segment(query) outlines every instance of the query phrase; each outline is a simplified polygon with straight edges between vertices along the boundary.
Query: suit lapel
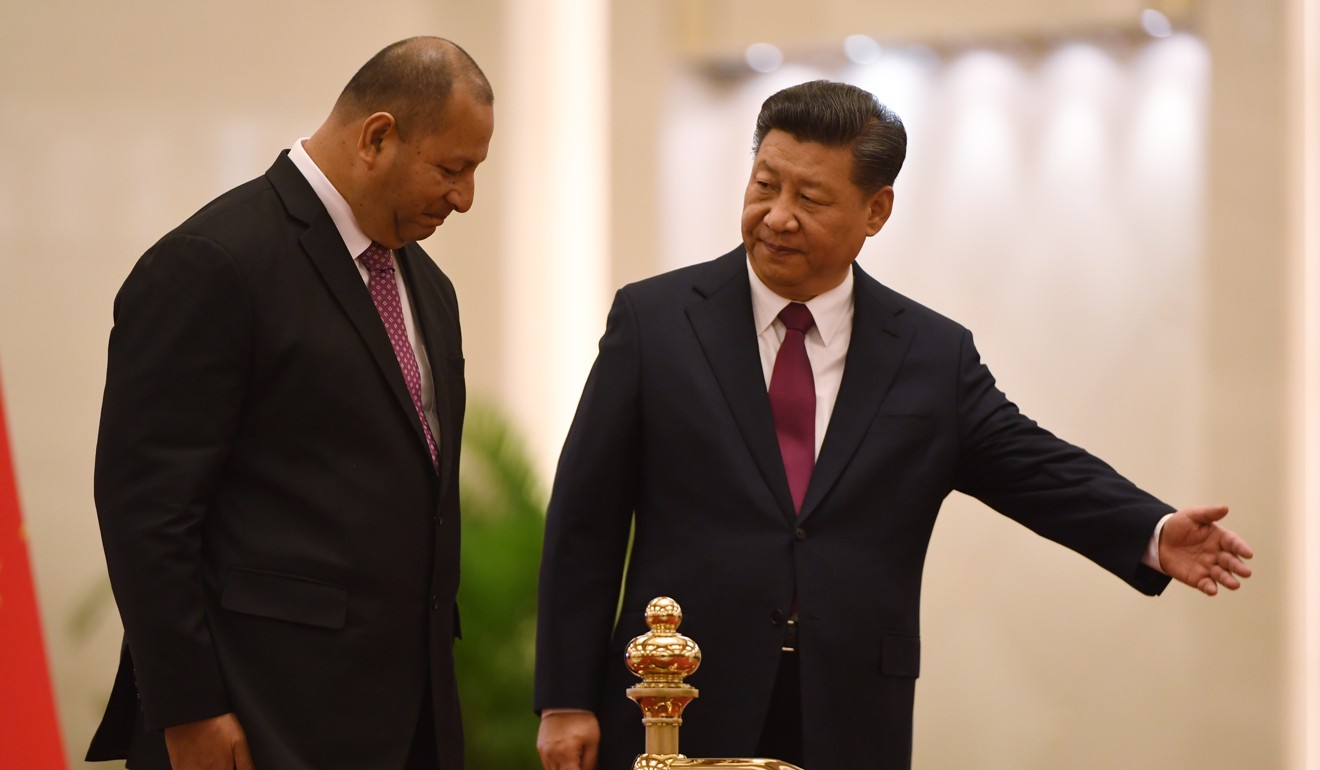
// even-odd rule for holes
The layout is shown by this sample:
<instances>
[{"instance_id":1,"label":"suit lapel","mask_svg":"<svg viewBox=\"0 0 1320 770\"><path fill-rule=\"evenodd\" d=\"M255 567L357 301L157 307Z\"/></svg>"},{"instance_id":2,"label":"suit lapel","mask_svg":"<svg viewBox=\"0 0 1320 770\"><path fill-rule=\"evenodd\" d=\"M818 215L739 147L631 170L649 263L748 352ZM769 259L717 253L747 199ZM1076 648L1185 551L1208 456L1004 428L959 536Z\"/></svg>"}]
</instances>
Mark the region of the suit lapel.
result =
<instances>
[{"instance_id":1,"label":"suit lapel","mask_svg":"<svg viewBox=\"0 0 1320 770\"><path fill-rule=\"evenodd\" d=\"M287 152L282 154L266 174L290 213L308 226L300 238L300 243L326 285L366 345L400 408L404 409L424 452L429 456L420 422L387 333L357 268L329 214L297 168L287 157Z\"/></svg>"},{"instance_id":2,"label":"suit lapel","mask_svg":"<svg viewBox=\"0 0 1320 770\"><path fill-rule=\"evenodd\" d=\"M799 518L804 519L812 513L836 482L870 427L899 369L913 338L912 329L902 321L903 307L886 294L884 288L854 264L854 316L852 333L840 388Z\"/></svg>"},{"instance_id":3,"label":"suit lapel","mask_svg":"<svg viewBox=\"0 0 1320 770\"><path fill-rule=\"evenodd\" d=\"M686 313L753 459L787 519L791 521L796 517L780 454L760 359L743 249L739 248L715 262L713 270L694 285L694 289L703 299L689 306Z\"/></svg>"}]
</instances>

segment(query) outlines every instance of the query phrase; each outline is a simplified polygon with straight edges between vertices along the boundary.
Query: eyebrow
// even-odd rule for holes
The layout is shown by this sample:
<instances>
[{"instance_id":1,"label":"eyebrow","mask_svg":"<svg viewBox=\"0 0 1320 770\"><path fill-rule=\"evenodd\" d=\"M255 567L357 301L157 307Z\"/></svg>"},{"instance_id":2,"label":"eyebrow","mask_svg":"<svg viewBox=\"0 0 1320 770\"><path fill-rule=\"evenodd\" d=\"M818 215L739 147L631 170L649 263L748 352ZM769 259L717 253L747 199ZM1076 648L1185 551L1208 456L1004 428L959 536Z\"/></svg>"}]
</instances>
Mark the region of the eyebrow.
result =
<instances>
[{"instance_id":1,"label":"eyebrow","mask_svg":"<svg viewBox=\"0 0 1320 770\"><path fill-rule=\"evenodd\" d=\"M832 196L835 192L828 182L822 179L800 178L798 182L798 188L815 193L821 192ZM782 177L782 172L776 167L764 158L759 158L754 162L753 174L763 170L777 177Z\"/></svg>"}]
</instances>

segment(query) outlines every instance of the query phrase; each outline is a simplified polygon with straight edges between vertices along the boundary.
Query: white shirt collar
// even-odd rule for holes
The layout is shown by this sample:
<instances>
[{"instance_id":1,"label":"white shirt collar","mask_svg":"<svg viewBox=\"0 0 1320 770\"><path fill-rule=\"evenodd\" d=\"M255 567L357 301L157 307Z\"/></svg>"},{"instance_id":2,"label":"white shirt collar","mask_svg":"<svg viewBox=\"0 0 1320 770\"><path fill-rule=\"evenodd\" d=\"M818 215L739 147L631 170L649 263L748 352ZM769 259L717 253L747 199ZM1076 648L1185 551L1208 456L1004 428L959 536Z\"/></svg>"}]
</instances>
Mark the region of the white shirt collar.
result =
<instances>
[{"instance_id":1,"label":"white shirt collar","mask_svg":"<svg viewBox=\"0 0 1320 770\"><path fill-rule=\"evenodd\" d=\"M853 272L850 268L839 285L805 302L812 315L816 329L825 345L829 345L844 323L850 318L853 307ZM747 263L756 331L758 336L773 324L779 313L792 301L778 295L761 281L752 268L749 257Z\"/></svg>"},{"instance_id":2,"label":"white shirt collar","mask_svg":"<svg viewBox=\"0 0 1320 770\"><path fill-rule=\"evenodd\" d=\"M302 144L308 139L304 137L295 142L289 153L289 158L304 176L330 215L351 256L355 259L363 253L371 243L371 239L360 228L347 201L328 179L306 151Z\"/></svg>"}]
</instances>

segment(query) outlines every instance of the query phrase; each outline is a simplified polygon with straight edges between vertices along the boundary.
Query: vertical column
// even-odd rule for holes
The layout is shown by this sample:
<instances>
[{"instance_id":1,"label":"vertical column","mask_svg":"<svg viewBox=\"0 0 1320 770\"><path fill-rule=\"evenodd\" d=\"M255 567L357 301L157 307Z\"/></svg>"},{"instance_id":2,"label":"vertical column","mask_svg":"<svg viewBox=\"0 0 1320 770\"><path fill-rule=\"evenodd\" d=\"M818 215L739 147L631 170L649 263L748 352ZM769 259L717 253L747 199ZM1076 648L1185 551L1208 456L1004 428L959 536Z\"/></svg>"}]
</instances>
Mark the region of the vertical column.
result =
<instances>
[{"instance_id":1,"label":"vertical column","mask_svg":"<svg viewBox=\"0 0 1320 770\"><path fill-rule=\"evenodd\" d=\"M511 0L505 4L506 104L496 141L504 154L502 188L505 192L501 286L504 299L504 365L503 399L529 442L538 471L548 482L603 328L608 290L609 203L608 198L608 5L606 0Z\"/></svg>"},{"instance_id":2,"label":"vertical column","mask_svg":"<svg viewBox=\"0 0 1320 770\"><path fill-rule=\"evenodd\" d=\"M1299 565L1295 564L1301 512L1296 510L1297 483L1291 460L1295 447L1296 402L1292 382L1296 358L1295 337L1293 231L1291 166L1296 163L1288 129L1295 95L1289 88L1290 41L1297 36L1287 29L1290 0L1272 0L1247 7L1239 3L1209 0L1200 6L1198 23L1212 52L1207 241L1205 264L1207 311L1204 340L1207 355L1205 415L1207 458L1207 497L1234 506L1227 525L1244 534L1262 556L1259 569L1241 595L1193 621L1201 638L1214 639L1214 656L1220 660L1255 661L1232 669L1216 681L1215 697L1259 703L1261 708L1229 723L1208 709L1206 747L1225 757L1237 750L1221 737L1228 733L1256 736L1252 765L1291 767L1297 725L1294 720L1298 672L1294 669ZM1220 632L1222 621L1231 617L1232 632Z\"/></svg>"},{"instance_id":3,"label":"vertical column","mask_svg":"<svg viewBox=\"0 0 1320 770\"><path fill-rule=\"evenodd\" d=\"M1290 767L1320 768L1320 657L1320 0L1297 0L1289 6L1292 56L1290 90L1295 111L1291 118L1290 150L1297 155L1292 183L1292 259L1293 360L1290 401L1299 416L1292 444L1290 470L1293 478L1289 529L1294 533L1290 584L1294 586L1289 611L1292 617L1290 669L1298 673L1296 691L1290 694Z\"/></svg>"}]
</instances>

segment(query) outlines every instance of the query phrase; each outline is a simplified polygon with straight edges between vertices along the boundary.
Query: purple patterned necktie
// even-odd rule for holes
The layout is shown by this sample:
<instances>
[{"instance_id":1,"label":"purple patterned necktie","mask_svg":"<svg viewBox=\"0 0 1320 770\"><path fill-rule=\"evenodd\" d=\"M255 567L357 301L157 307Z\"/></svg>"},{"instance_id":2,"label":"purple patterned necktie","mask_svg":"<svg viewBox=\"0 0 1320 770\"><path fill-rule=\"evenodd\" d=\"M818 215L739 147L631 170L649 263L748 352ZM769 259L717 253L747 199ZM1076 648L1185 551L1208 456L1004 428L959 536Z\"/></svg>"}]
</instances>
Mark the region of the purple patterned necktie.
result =
<instances>
[{"instance_id":1,"label":"purple patterned necktie","mask_svg":"<svg viewBox=\"0 0 1320 770\"><path fill-rule=\"evenodd\" d=\"M814 320L807 306L801 303L789 303L778 316L786 328L785 336L775 360L769 391L769 396L779 445L795 509L800 512L815 463L815 423L816 401L813 375L805 347L805 334L814 326Z\"/></svg>"},{"instance_id":2,"label":"purple patterned necktie","mask_svg":"<svg viewBox=\"0 0 1320 770\"><path fill-rule=\"evenodd\" d=\"M360 257L362 263L369 271L368 288L376 308L383 322L423 429L433 465L438 471L438 450L423 408L421 393L421 379L417 360L408 336L394 274L394 268L390 250L373 241Z\"/></svg>"}]
</instances>

